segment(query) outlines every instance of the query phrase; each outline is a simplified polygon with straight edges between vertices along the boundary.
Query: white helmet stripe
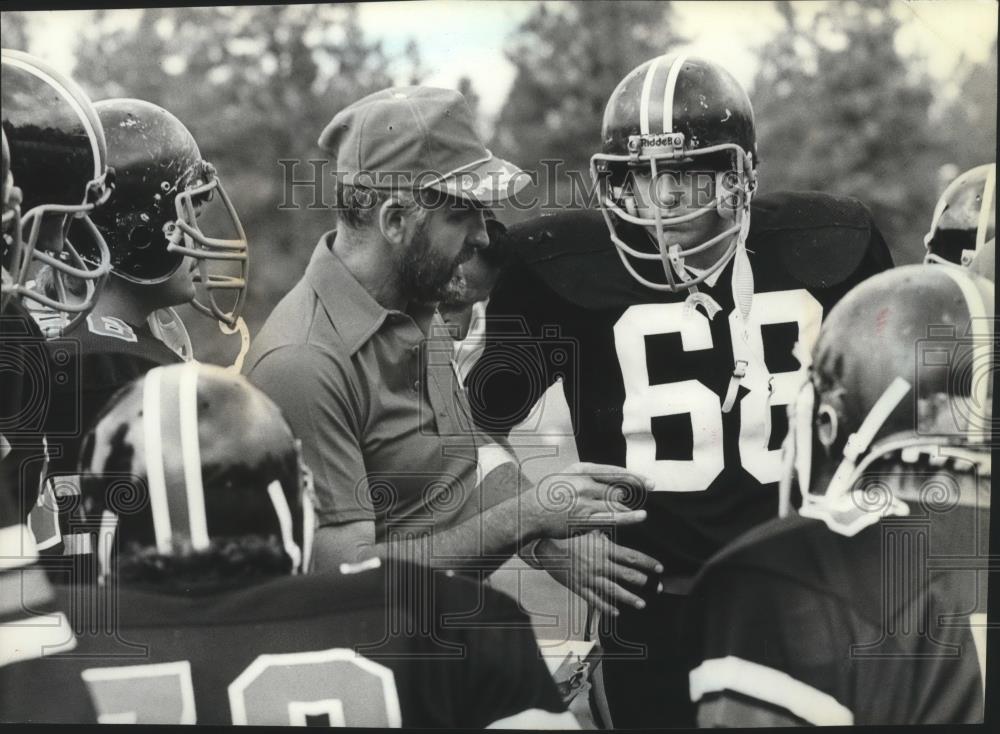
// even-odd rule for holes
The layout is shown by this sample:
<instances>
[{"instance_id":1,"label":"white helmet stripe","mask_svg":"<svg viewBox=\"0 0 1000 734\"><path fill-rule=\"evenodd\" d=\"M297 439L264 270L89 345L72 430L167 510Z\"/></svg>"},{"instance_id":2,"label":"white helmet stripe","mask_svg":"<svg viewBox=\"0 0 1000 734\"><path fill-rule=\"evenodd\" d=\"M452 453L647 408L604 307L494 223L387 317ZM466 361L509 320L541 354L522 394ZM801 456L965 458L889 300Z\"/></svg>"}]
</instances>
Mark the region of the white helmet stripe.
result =
<instances>
[{"instance_id":1,"label":"white helmet stripe","mask_svg":"<svg viewBox=\"0 0 1000 734\"><path fill-rule=\"evenodd\" d=\"M977 225L977 230L975 246L975 252L979 252L986 240L987 236L988 222L991 214L993 214L996 182L996 167L994 163L988 168Z\"/></svg>"},{"instance_id":2,"label":"white helmet stripe","mask_svg":"<svg viewBox=\"0 0 1000 734\"><path fill-rule=\"evenodd\" d=\"M644 135L650 133L649 108L653 80L657 70L665 57L661 56L653 60L647 70L643 84L640 101L640 133Z\"/></svg>"},{"instance_id":3,"label":"white helmet stripe","mask_svg":"<svg viewBox=\"0 0 1000 734\"><path fill-rule=\"evenodd\" d=\"M147 373L143 385L143 416L144 448L148 488L158 553L170 553L172 532L167 496L163 458L163 444L161 430L161 382L162 368L156 368Z\"/></svg>"},{"instance_id":4,"label":"white helmet stripe","mask_svg":"<svg viewBox=\"0 0 1000 734\"><path fill-rule=\"evenodd\" d=\"M992 311L988 309L983 297L968 271L963 268L944 266L939 269L945 273L957 284L963 295L970 317L970 333L966 335L972 339L972 365L974 371L977 365L988 365L992 357L990 331L988 319L993 317ZM977 379L973 373L971 383L973 407L985 408L988 404L988 380ZM967 427L967 436L972 441L988 439L989 426L972 420ZM993 284L984 278L981 283L992 292Z\"/></svg>"},{"instance_id":5,"label":"white helmet stripe","mask_svg":"<svg viewBox=\"0 0 1000 734\"><path fill-rule=\"evenodd\" d=\"M682 54L675 59L669 71L664 93L663 102L663 132L668 133L673 132L673 104L678 76L684 64L687 60L687 55Z\"/></svg>"},{"instance_id":6,"label":"white helmet stripe","mask_svg":"<svg viewBox=\"0 0 1000 734\"><path fill-rule=\"evenodd\" d=\"M276 479L269 484L267 490L276 514L280 529L284 549L292 561L293 572L301 570L302 558L301 552L294 540L292 515L280 481Z\"/></svg>"},{"instance_id":7,"label":"white helmet stripe","mask_svg":"<svg viewBox=\"0 0 1000 734\"><path fill-rule=\"evenodd\" d=\"M190 532L192 547L196 550L206 550L210 544L206 516L201 464L198 419L198 402L197 398L198 366L196 362L188 362L183 367L180 374L179 401L180 435Z\"/></svg>"}]
</instances>

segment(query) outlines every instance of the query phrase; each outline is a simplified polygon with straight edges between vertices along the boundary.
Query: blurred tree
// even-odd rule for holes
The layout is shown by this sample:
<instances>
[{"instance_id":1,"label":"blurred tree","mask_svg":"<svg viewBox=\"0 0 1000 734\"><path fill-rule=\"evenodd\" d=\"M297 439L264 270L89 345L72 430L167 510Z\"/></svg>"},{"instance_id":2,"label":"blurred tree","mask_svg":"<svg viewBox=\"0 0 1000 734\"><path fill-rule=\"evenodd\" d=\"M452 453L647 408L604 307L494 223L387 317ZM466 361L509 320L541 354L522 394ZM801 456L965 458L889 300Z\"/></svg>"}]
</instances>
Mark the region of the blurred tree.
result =
<instances>
[{"instance_id":1,"label":"blurred tree","mask_svg":"<svg viewBox=\"0 0 1000 734\"><path fill-rule=\"evenodd\" d=\"M805 23L791 4L778 3L786 28L759 50L760 64L751 92L758 126L762 190L810 189L855 196L870 206L898 262L912 262L922 255L922 240L936 197L936 173L942 159L942 138L929 122L934 86L921 59L904 58L893 44L900 23L889 0L866 3L830 3Z\"/></svg>"},{"instance_id":2,"label":"blurred tree","mask_svg":"<svg viewBox=\"0 0 1000 734\"><path fill-rule=\"evenodd\" d=\"M964 58L955 76L959 79L957 95L940 101L941 113L937 128L948 141L947 160L961 172L976 165L995 160L997 135L997 43L995 39L985 62L979 65Z\"/></svg>"},{"instance_id":3,"label":"blurred tree","mask_svg":"<svg viewBox=\"0 0 1000 734\"><path fill-rule=\"evenodd\" d=\"M670 4L629 1L539 4L512 36L505 53L517 70L512 88L496 122L492 149L526 168L534 169L543 158L564 160L567 171L580 171L589 182L589 158L599 145L601 124L607 97L623 76L643 61L669 51L682 41L672 23L674 11Z\"/></svg>"},{"instance_id":4,"label":"blurred tree","mask_svg":"<svg viewBox=\"0 0 1000 734\"><path fill-rule=\"evenodd\" d=\"M14 11L0 12L0 46L6 48L27 51L29 40L27 26L27 19L24 13Z\"/></svg>"}]
</instances>

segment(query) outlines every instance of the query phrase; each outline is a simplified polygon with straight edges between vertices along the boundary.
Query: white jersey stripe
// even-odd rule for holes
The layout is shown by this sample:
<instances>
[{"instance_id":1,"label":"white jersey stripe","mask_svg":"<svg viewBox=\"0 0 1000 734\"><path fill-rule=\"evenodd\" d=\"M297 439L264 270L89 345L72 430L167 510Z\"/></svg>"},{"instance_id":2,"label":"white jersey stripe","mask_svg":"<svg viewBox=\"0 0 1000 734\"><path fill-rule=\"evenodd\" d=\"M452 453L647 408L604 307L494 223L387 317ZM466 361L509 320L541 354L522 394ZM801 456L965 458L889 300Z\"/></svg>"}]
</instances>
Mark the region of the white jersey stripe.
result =
<instances>
[{"instance_id":1,"label":"white jersey stripe","mask_svg":"<svg viewBox=\"0 0 1000 734\"><path fill-rule=\"evenodd\" d=\"M682 54L676 58L669 71L663 98L663 132L668 133L673 132L673 104L678 76L684 64L687 60L687 55Z\"/></svg>"},{"instance_id":2,"label":"white jersey stripe","mask_svg":"<svg viewBox=\"0 0 1000 734\"><path fill-rule=\"evenodd\" d=\"M653 80L657 70L664 57L661 56L654 59L648 68L644 79L640 101L640 134L647 134L650 132L649 109L651 92Z\"/></svg>"},{"instance_id":3,"label":"white jersey stripe","mask_svg":"<svg viewBox=\"0 0 1000 734\"><path fill-rule=\"evenodd\" d=\"M157 548L160 553L170 553L172 532L166 489L161 426L161 386L162 368L156 368L147 373L143 386L144 445L147 473L148 488L155 532Z\"/></svg>"},{"instance_id":4,"label":"white jersey stripe","mask_svg":"<svg viewBox=\"0 0 1000 734\"><path fill-rule=\"evenodd\" d=\"M814 725L854 725L853 712L830 695L796 679L784 672L733 656L706 660L689 674L691 700L696 703L707 694L732 691L784 709L801 719Z\"/></svg>"},{"instance_id":5,"label":"white jersey stripe","mask_svg":"<svg viewBox=\"0 0 1000 734\"><path fill-rule=\"evenodd\" d=\"M198 363L188 362L181 369L179 392L180 433L183 465L192 547L196 550L205 550L210 546L207 526L201 464L197 401Z\"/></svg>"}]
</instances>

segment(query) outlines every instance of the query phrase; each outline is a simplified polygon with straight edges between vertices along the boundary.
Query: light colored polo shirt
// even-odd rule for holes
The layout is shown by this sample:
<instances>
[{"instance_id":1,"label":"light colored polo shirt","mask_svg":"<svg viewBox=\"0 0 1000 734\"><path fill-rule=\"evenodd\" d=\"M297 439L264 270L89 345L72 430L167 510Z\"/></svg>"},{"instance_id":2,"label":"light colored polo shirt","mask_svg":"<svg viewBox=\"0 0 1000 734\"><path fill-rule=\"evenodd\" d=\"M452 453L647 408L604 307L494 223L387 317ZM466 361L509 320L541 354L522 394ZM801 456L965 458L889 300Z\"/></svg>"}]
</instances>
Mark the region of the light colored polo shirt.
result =
<instances>
[{"instance_id":1,"label":"light colored polo shirt","mask_svg":"<svg viewBox=\"0 0 1000 734\"><path fill-rule=\"evenodd\" d=\"M304 275L272 312L249 352L244 370L249 378L278 404L303 446L304 458L314 474L316 515L320 526L374 519L377 540L384 540L387 525L427 531L467 519L518 490L516 464L503 465L480 487L484 474L497 467L498 446L474 428L468 402L453 360L454 345L441 318L432 307L416 306L407 313L384 308L366 291L329 247L335 237L332 231L320 239Z\"/></svg>"}]
</instances>

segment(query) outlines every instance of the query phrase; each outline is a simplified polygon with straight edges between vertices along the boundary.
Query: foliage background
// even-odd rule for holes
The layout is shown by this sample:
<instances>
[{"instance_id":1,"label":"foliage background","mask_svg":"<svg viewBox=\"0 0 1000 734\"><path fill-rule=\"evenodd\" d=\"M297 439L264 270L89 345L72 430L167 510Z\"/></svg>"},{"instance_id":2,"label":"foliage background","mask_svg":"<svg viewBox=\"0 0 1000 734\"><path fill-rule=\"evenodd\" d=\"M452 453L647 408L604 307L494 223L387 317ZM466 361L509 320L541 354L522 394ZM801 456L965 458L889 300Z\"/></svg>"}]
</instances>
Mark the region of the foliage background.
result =
<instances>
[{"instance_id":1,"label":"foliage background","mask_svg":"<svg viewBox=\"0 0 1000 734\"><path fill-rule=\"evenodd\" d=\"M205 156L218 167L252 240L251 289L246 316L254 335L275 303L300 276L315 242L336 220L329 209L279 209L284 196L280 160L320 158L316 136L337 110L367 93L394 83L419 83L425 76L417 38L393 51L364 33L353 4L143 9L137 25L123 28L110 11L99 11L76 35L74 78L96 99L120 95L144 98L170 109L191 128ZM776 2L782 29L753 51L759 66L748 90L757 115L762 190L815 189L857 196L871 207L899 263L917 261L935 199L948 180L962 170L996 158L997 40L985 64L963 59L947 85L931 79L926 49L899 50L898 33L909 18L904 4L880 0L800 5ZM697 38L680 32L675 7L668 3L627 2L545 3L536 3L507 40L504 51L515 69L515 81L498 115L480 124L494 152L528 169L539 169L540 160L557 158L586 179L587 163L598 142L604 101L619 79L640 62ZM200 359L227 362L236 346L218 337L213 325L193 315L188 320ZM31 51L36 41L28 12L3 12L0 27L3 46ZM539 183L565 192L569 179L565 173L548 181L543 167ZM478 94L468 77L457 85L475 105ZM511 212L503 218L522 218L538 212ZM416 2L406 13L421 13Z\"/></svg>"}]
</instances>

